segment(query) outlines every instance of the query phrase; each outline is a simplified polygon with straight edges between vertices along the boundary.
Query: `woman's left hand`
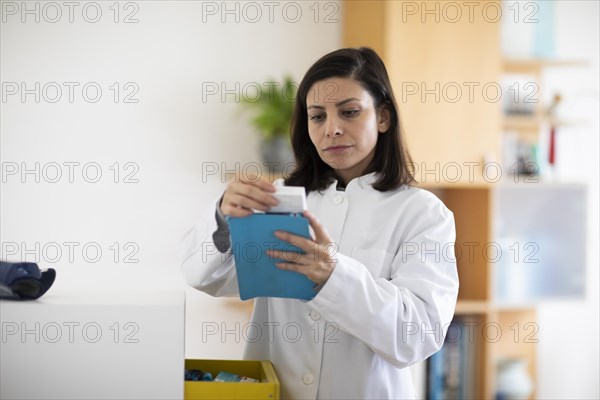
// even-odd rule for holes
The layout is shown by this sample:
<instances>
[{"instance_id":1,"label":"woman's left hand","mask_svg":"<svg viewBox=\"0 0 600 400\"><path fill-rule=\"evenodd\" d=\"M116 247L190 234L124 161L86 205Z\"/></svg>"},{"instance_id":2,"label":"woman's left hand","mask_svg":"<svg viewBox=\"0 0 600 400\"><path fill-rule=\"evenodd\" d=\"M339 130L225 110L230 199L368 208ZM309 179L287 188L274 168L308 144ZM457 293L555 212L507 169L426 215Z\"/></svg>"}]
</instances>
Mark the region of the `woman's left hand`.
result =
<instances>
[{"instance_id":1,"label":"woman's left hand","mask_svg":"<svg viewBox=\"0 0 600 400\"><path fill-rule=\"evenodd\" d=\"M321 223L309 212L306 211L302 213L308 220L315 234L315 238L313 240L282 231L276 231L275 236L303 250L305 254L289 251L267 250L267 254L271 257L288 261L276 263L277 267L284 270L290 270L303 274L316 284L321 284L327 281L334 269L337 262L335 255L337 252L337 246L333 241Z\"/></svg>"}]
</instances>

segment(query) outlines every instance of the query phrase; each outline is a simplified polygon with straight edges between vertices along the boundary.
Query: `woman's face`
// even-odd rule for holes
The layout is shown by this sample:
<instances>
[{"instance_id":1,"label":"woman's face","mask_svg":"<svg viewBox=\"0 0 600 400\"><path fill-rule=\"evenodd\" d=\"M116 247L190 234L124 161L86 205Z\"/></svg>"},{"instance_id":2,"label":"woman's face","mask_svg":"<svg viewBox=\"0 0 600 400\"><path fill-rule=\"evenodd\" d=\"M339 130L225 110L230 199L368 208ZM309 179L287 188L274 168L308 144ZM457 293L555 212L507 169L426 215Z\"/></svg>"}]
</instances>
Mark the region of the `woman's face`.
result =
<instances>
[{"instance_id":1,"label":"woman's face","mask_svg":"<svg viewBox=\"0 0 600 400\"><path fill-rule=\"evenodd\" d=\"M386 107L376 110L372 96L356 81L348 78L330 78L325 80L317 82L312 86L307 95L308 130L310 138L322 160L335 170L336 174L347 184L354 178L361 176L373 158L376 144L380 133L388 130L390 122L389 112Z\"/></svg>"}]
</instances>

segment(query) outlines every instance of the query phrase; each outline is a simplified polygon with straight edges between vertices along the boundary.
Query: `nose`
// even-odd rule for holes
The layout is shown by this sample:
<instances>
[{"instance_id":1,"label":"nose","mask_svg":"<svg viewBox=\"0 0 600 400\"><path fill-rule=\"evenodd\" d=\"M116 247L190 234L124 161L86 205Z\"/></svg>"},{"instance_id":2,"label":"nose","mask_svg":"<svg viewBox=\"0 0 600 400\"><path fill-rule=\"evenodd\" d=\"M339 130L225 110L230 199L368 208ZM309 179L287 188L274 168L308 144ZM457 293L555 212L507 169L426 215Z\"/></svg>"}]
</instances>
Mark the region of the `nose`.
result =
<instances>
[{"instance_id":1,"label":"nose","mask_svg":"<svg viewBox=\"0 0 600 400\"><path fill-rule=\"evenodd\" d=\"M340 122L338 118L334 117L330 117L326 119L325 134L328 137L337 136L342 135L342 130L339 122Z\"/></svg>"}]
</instances>

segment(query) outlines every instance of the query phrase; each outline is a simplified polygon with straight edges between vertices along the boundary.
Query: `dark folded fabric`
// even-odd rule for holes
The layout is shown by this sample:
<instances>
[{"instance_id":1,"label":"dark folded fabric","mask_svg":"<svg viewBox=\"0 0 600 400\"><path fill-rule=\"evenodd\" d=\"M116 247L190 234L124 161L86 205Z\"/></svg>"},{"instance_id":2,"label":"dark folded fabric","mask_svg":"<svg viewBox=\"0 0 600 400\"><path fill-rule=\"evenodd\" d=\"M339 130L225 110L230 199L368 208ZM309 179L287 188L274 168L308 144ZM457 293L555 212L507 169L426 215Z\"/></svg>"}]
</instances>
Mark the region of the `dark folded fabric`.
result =
<instances>
[{"instance_id":1,"label":"dark folded fabric","mask_svg":"<svg viewBox=\"0 0 600 400\"><path fill-rule=\"evenodd\" d=\"M0 261L0 298L23 300L36 299L42 296L52 285L56 276L56 272L53 268L42 272L36 263L26 262L8 262Z\"/></svg>"}]
</instances>

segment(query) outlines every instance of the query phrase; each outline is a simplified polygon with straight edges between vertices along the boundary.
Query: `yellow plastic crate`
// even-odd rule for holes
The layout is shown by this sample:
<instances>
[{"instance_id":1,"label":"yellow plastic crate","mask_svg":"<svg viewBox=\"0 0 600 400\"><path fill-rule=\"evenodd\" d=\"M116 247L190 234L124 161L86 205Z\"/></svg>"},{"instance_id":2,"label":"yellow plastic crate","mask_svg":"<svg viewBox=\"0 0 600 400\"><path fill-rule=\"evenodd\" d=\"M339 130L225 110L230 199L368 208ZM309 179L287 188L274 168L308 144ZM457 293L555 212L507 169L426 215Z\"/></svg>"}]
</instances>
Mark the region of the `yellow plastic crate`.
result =
<instances>
[{"instance_id":1,"label":"yellow plastic crate","mask_svg":"<svg viewBox=\"0 0 600 400\"><path fill-rule=\"evenodd\" d=\"M280 396L280 385L272 365L270 361L236 360L185 360L185 369L198 369L205 372L209 372L215 377L219 372L224 371L230 372L238 375L258 379L261 383L219 382L191 381L185 381L184 386L184 397L186 400L197 399L256 399L279 400Z\"/></svg>"}]
</instances>

